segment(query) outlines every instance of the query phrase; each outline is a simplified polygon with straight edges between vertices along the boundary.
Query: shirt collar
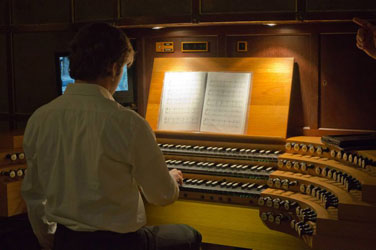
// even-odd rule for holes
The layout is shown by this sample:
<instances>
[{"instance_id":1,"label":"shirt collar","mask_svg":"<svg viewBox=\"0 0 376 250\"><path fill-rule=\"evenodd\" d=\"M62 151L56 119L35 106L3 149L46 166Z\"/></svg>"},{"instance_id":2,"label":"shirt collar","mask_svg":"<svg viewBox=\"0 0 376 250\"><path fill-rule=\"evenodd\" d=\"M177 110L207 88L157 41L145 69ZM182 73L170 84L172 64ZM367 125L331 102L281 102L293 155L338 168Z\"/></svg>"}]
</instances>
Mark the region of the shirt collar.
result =
<instances>
[{"instance_id":1,"label":"shirt collar","mask_svg":"<svg viewBox=\"0 0 376 250\"><path fill-rule=\"evenodd\" d=\"M75 83L73 84L68 84L64 94L70 95L74 95L95 96L100 96L110 100L114 100L114 99L110 92L105 88L101 86L96 84L80 83Z\"/></svg>"}]
</instances>

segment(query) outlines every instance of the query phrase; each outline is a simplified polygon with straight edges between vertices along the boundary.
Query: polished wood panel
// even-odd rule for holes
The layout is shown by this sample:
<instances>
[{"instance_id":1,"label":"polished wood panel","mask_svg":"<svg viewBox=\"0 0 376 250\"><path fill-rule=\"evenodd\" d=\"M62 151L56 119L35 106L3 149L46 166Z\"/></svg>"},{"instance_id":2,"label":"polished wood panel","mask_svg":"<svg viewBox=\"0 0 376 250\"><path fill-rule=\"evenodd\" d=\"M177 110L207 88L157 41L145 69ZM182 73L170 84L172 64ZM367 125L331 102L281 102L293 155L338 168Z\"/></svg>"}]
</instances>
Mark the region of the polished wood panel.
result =
<instances>
[{"instance_id":1,"label":"polished wood panel","mask_svg":"<svg viewBox=\"0 0 376 250\"><path fill-rule=\"evenodd\" d=\"M24 201L21 196L21 185L22 181L20 180L8 180L4 178L0 181L0 216L7 217L8 217L24 213L27 211L25 202Z\"/></svg>"},{"instance_id":2,"label":"polished wood panel","mask_svg":"<svg viewBox=\"0 0 376 250\"><path fill-rule=\"evenodd\" d=\"M311 50L312 38L310 34L283 35L275 34L266 34L241 36L235 35L227 35L227 55L231 57L293 57L295 62L294 74L296 79L293 84L294 91L293 92L291 109L292 117L289 118L290 125L302 128L305 124L311 126L317 123L317 109L314 109L318 102L317 76L315 78L315 61ZM237 52L236 47L237 41L244 41L248 42L248 52ZM295 131L289 134L301 134L301 131ZM310 103L312 105L306 105Z\"/></svg>"},{"instance_id":3,"label":"polished wood panel","mask_svg":"<svg viewBox=\"0 0 376 250\"><path fill-rule=\"evenodd\" d=\"M153 62L154 58L187 57L213 57L218 56L219 47L218 42L218 35L211 35L200 36L196 35L188 36L183 36L178 34L177 36L167 37L153 37L146 40L147 46L145 49L146 61L146 83L145 89L148 94L151 80L151 76L153 67ZM181 42L185 41L207 41L209 50L206 52L201 52L183 53L181 50ZM155 47L155 42L174 42L174 53L162 53L156 52ZM146 108L147 100L145 97L144 104Z\"/></svg>"},{"instance_id":4,"label":"polished wood panel","mask_svg":"<svg viewBox=\"0 0 376 250\"><path fill-rule=\"evenodd\" d=\"M23 138L23 130L14 130L10 132L9 131L2 133L0 133L0 148L5 149L3 148L9 149L9 148L13 149L18 148L22 148Z\"/></svg>"},{"instance_id":5,"label":"polished wood panel","mask_svg":"<svg viewBox=\"0 0 376 250\"><path fill-rule=\"evenodd\" d=\"M71 1L51 0L13 0L12 3L13 4L12 8L13 24L31 24L54 23L69 23L70 19Z\"/></svg>"},{"instance_id":6,"label":"polished wood panel","mask_svg":"<svg viewBox=\"0 0 376 250\"><path fill-rule=\"evenodd\" d=\"M17 102L16 108L16 112L25 113L30 113L42 105L47 103L58 96L58 89L57 88L54 56L56 52L63 51L67 51L68 42L71 40L72 34L68 32L47 32L43 33L18 33L14 35L14 63L17 74L15 78L16 91L15 94ZM39 45L43 41L44 46Z\"/></svg>"},{"instance_id":7,"label":"polished wood panel","mask_svg":"<svg viewBox=\"0 0 376 250\"><path fill-rule=\"evenodd\" d=\"M355 33L334 34L322 34L320 43L321 51L321 57L320 61L321 67L320 97L321 95L320 110L320 128L327 128L352 129L374 130L376 127L376 109L372 108L376 106L376 99L372 97L376 94L376 85L374 79L376 79L376 60L370 58L363 52L356 48L355 43Z\"/></svg>"},{"instance_id":8,"label":"polished wood panel","mask_svg":"<svg viewBox=\"0 0 376 250\"><path fill-rule=\"evenodd\" d=\"M148 204L146 208L147 217L149 225L175 223L189 224L203 234L203 242L231 246L255 249L272 250L276 249L283 250L300 250L309 249L303 242L289 235L268 229L262 222L259 217L259 213L257 208L239 206L235 205L218 204L180 200L171 205L163 207L155 206Z\"/></svg>"},{"instance_id":9,"label":"polished wood panel","mask_svg":"<svg viewBox=\"0 0 376 250\"><path fill-rule=\"evenodd\" d=\"M149 95L146 118L149 123L154 130L158 130L159 107L161 100L161 94L163 85L164 73L170 71L204 71L208 72L212 71L227 72L252 72L252 87L250 94L250 102L248 108L248 123L246 135L253 136L270 136L286 138L291 86L292 82L293 58L220 58L157 58L154 60L153 73Z\"/></svg>"},{"instance_id":10,"label":"polished wood panel","mask_svg":"<svg viewBox=\"0 0 376 250\"><path fill-rule=\"evenodd\" d=\"M8 84L8 74L7 55L7 38L5 33L0 33L0 85L0 112L8 112L9 110L8 89L7 82Z\"/></svg>"},{"instance_id":11,"label":"polished wood panel","mask_svg":"<svg viewBox=\"0 0 376 250\"><path fill-rule=\"evenodd\" d=\"M75 0L74 2L75 12L74 10L75 17L75 21L85 21L114 20L117 18L117 0L109 0L105 1L99 0Z\"/></svg>"}]
</instances>

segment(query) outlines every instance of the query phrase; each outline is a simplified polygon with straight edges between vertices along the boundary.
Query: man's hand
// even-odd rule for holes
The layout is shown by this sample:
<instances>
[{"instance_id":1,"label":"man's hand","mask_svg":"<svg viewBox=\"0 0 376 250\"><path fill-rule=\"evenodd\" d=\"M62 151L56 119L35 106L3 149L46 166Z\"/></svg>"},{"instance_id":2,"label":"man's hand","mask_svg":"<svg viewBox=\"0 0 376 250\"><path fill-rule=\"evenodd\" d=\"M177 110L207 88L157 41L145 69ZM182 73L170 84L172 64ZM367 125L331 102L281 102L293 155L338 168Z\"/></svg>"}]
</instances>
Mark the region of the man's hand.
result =
<instances>
[{"instance_id":1,"label":"man's hand","mask_svg":"<svg viewBox=\"0 0 376 250\"><path fill-rule=\"evenodd\" d=\"M179 185L182 185L183 183L183 175L181 171L176 169L173 169L169 171L170 175L174 178Z\"/></svg>"},{"instance_id":2,"label":"man's hand","mask_svg":"<svg viewBox=\"0 0 376 250\"><path fill-rule=\"evenodd\" d=\"M353 18L353 22L359 25L360 27L357 32L356 40L356 44L358 48L362 50L367 54L373 58L376 59L376 26L374 26L370 23L365 20L364 20L357 18Z\"/></svg>"}]
</instances>

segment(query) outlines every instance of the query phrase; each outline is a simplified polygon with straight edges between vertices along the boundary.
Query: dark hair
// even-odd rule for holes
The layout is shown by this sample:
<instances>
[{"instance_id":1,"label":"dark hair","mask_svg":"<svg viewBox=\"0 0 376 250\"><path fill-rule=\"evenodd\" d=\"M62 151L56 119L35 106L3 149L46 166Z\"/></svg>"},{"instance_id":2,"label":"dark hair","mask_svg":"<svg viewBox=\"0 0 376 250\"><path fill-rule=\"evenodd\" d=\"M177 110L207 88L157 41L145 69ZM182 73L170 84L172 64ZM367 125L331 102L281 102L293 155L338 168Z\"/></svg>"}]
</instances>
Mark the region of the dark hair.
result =
<instances>
[{"instance_id":1,"label":"dark hair","mask_svg":"<svg viewBox=\"0 0 376 250\"><path fill-rule=\"evenodd\" d=\"M113 63L117 63L118 69L118 74L120 74L121 66L125 63L129 66L133 63L134 51L129 40L123 31L107 23L95 23L87 25L80 29L71 42L70 47L70 75L73 79L86 80L95 80L101 77L111 76L112 72L111 67Z\"/></svg>"}]
</instances>

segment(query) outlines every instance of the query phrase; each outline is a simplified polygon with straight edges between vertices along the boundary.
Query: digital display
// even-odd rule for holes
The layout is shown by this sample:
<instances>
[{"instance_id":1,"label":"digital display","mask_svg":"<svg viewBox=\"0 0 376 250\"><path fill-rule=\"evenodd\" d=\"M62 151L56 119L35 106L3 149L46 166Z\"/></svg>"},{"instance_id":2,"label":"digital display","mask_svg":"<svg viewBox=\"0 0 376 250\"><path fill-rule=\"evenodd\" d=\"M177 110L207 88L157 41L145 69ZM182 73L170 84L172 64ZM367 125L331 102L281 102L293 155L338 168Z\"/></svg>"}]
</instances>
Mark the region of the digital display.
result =
<instances>
[{"instance_id":1,"label":"digital display","mask_svg":"<svg viewBox=\"0 0 376 250\"><path fill-rule=\"evenodd\" d=\"M64 93L68 84L74 83L75 80L70 77L69 70L69 60L68 56L60 56L59 59L60 70L61 86L62 93ZM116 90L117 91L128 91L128 74L127 65L125 65L123 69L123 74L121 78L120 82Z\"/></svg>"}]
</instances>

